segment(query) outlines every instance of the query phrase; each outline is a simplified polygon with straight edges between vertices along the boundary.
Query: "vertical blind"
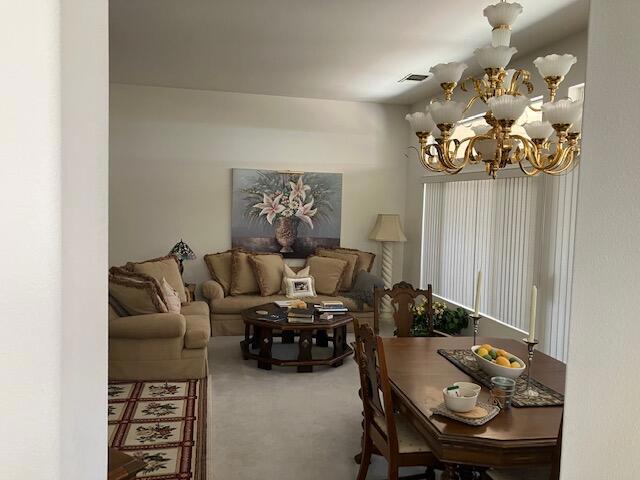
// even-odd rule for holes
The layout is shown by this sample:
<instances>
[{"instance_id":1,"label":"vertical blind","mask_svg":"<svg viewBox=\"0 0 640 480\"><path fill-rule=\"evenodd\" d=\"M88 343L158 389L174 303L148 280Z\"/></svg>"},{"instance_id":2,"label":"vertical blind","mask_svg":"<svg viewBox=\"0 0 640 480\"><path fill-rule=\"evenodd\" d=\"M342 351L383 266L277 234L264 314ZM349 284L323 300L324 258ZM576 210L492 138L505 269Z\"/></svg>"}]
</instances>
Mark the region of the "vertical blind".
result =
<instances>
[{"instance_id":1,"label":"vertical blind","mask_svg":"<svg viewBox=\"0 0 640 480\"><path fill-rule=\"evenodd\" d=\"M541 341L540 348L559 359L565 359L571 297L571 274L573 266L573 246L575 231L575 216L578 171L559 177L546 176L426 183L424 189L422 268L422 284L433 284L435 294L468 307L473 305L475 276L478 269L483 271L483 286L481 294L481 312L522 330L528 330L531 286L535 284L539 287L538 306L538 335Z\"/></svg>"}]
</instances>

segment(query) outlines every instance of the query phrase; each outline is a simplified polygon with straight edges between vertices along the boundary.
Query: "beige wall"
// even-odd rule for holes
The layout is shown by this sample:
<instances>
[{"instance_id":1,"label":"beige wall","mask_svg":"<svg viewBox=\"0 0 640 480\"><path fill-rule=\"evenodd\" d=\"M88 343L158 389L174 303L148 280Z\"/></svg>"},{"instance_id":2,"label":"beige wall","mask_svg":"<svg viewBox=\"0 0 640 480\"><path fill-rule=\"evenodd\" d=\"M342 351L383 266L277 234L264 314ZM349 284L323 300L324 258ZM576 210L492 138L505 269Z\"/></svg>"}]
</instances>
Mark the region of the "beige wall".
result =
<instances>
[{"instance_id":1,"label":"beige wall","mask_svg":"<svg viewBox=\"0 0 640 480\"><path fill-rule=\"evenodd\" d=\"M0 372L2 419L0 442L0 479L57 480L104 479L107 466L107 412L106 408L107 346L106 278L107 252L108 23L107 0L25 0L0 3L0 54L5 74L0 76L0 87L5 94L0 115L0 202L3 211L0 249L4 254L0 299L2 334L0 338Z\"/></svg>"},{"instance_id":2,"label":"beige wall","mask_svg":"<svg viewBox=\"0 0 640 480\"><path fill-rule=\"evenodd\" d=\"M640 322L638 316L638 293L640 285L640 202L640 164L638 160L638 136L637 107L640 103L637 79L640 73L640 32L636 26L640 14L640 2L634 0L615 2L591 1L587 79L585 93L584 136L579 187L572 311L572 325L570 331L562 470L562 480L590 479L634 480L640 477L640 433L637 420L632 413L640 395L637 368L639 358Z\"/></svg>"},{"instance_id":3,"label":"beige wall","mask_svg":"<svg viewBox=\"0 0 640 480\"><path fill-rule=\"evenodd\" d=\"M230 248L231 167L343 172L342 245L378 252L379 245L366 239L378 213L405 213L406 159L403 154L406 144L405 107L349 102L113 84L111 88L110 143L110 200L109 259L111 264L163 255L182 237L194 250L200 259L185 264L185 279L200 282L208 277L201 255ZM402 260L402 245L396 247L396 278L401 278Z\"/></svg>"},{"instance_id":4,"label":"beige wall","mask_svg":"<svg viewBox=\"0 0 640 480\"><path fill-rule=\"evenodd\" d=\"M417 285L420 281L420 268L422 209L423 181L424 176L433 174L424 169L420 164L415 152L409 152L410 161L407 166L406 207L405 215L408 241L405 245L404 266L404 275L407 280ZM578 63L574 66L561 86L558 93L559 97L567 96L568 87L585 82L587 50L587 32L584 31L548 46L538 51L515 58L509 67L526 69L531 72L535 90L531 97L535 96L547 91L545 82L539 75L532 62L536 57L553 53L572 53L578 57ZM483 112L486 106L481 102L477 102L468 114L471 115ZM414 111L423 110L430 99L426 99L413 105L409 110ZM408 144L417 145L416 135L410 130L407 122ZM469 99L470 95L456 90L456 100L460 101ZM471 64L473 60L467 63L475 68L475 63ZM475 171L472 167L469 171Z\"/></svg>"}]
</instances>

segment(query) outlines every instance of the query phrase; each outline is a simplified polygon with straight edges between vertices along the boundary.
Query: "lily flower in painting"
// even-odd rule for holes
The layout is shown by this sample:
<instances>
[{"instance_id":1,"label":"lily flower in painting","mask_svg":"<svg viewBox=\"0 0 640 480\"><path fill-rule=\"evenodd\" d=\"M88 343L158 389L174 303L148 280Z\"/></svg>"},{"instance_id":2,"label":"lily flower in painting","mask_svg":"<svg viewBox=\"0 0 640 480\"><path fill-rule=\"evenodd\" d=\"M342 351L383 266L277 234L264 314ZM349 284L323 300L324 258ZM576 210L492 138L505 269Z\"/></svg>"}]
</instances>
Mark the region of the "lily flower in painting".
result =
<instances>
[{"instance_id":1,"label":"lily flower in painting","mask_svg":"<svg viewBox=\"0 0 640 480\"><path fill-rule=\"evenodd\" d=\"M290 200L294 200L295 198L299 198L305 200L307 191L311 190L311 186L304 184L302 175L300 176L296 182L289 181L291 189Z\"/></svg>"},{"instance_id":2,"label":"lily flower in painting","mask_svg":"<svg viewBox=\"0 0 640 480\"><path fill-rule=\"evenodd\" d=\"M282 194L276 195L273 199L265 194L263 194L263 202L254 205L254 208L258 208L261 209L259 216L266 215L267 221L271 224L273 224L273 220L277 215L285 210L284 206L280 204L282 198Z\"/></svg>"},{"instance_id":3,"label":"lily flower in painting","mask_svg":"<svg viewBox=\"0 0 640 480\"><path fill-rule=\"evenodd\" d=\"M295 214L295 216L308 225L313 229L313 223L311 218L317 213L317 209L312 208L314 202L313 197L309 203L303 204L299 207Z\"/></svg>"}]
</instances>

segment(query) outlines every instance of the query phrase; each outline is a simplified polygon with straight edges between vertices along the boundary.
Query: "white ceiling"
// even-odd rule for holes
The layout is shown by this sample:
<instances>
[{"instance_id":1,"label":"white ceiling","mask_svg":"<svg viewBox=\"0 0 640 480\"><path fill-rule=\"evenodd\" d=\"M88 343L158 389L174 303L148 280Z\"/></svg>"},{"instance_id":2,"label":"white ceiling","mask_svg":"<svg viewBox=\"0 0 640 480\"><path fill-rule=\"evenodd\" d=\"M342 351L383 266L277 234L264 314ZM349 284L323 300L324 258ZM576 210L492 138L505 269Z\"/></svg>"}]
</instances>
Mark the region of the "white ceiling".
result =
<instances>
[{"instance_id":1,"label":"white ceiling","mask_svg":"<svg viewBox=\"0 0 640 480\"><path fill-rule=\"evenodd\" d=\"M407 73L427 73L431 65L448 61L469 59L474 49L490 43L490 28L481 11L491 0L266 0L110 0L111 82L289 96L409 104L425 97L433 82L428 80L419 84L413 82L397 83ZM519 0L525 10L514 26L513 44L524 54L587 27L588 0Z\"/></svg>"}]
</instances>

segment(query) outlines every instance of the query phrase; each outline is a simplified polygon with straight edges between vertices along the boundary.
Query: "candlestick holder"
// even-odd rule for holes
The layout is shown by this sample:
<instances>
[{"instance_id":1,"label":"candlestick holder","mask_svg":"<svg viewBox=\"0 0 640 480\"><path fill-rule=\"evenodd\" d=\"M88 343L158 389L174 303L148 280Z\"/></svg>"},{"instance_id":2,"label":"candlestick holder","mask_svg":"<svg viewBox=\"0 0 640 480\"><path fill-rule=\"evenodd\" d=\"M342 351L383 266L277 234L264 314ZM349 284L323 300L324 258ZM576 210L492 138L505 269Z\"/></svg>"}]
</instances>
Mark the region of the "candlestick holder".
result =
<instances>
[{"instance_id":1,"label":"candlestick holder","mask_svg":"<svg viewBox=\"0 0 640 480\"><path fill-rule=\"evenodd\" d=\"M473 340L472 347L476 345L478 332L478 324L481 317L479 314L473 313L469 315L472 318L473 322ZM470 361L474 360L474 358L472 354L470 354L466 356L466 360Z\"/></svg>"},{"instance_id":2,"label":"candlestick holder","mask_svg":"<svg viewBox=\"0 0 640 480\"><path fill-rule=\"evenodd\" d=\"M478 313L469 314L472 319L473 323L473 346L475 346L477 341L478 329L479 325L479 321L481 317Z\"/></svg>"},{"instance_id":3,"label":"candlestick holder","mask_svg":"<svg viewBox=\"0 0 640 480\"><path fill-rule=\"evenodd\" d=\"M527 378L526 389L523 394L529 397L535 397L540 396L538 392L530 388L530 384L532 367L535 350L536 345L539 343L537 339L531 340L528 338L524 338L523 341L527 346L528 352L528 359Z\"/></svg>"}]
</instances>

